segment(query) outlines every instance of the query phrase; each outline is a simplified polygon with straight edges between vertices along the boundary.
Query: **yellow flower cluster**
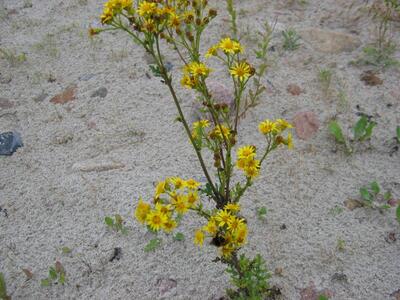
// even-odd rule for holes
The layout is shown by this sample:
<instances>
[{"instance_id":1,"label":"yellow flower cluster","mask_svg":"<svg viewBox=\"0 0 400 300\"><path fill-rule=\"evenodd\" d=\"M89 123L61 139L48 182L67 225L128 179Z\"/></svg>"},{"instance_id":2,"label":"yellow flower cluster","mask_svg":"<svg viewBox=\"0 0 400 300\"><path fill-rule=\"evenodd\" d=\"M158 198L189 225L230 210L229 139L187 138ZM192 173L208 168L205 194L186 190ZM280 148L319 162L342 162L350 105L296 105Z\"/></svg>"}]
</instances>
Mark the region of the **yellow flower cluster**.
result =
<instances>
[{"instance_id":1,"label":"yellow flower cluster","mask_svg":"<svg viewBox=\"0 0 400 300\"><path fill-rule=\"evenodd\" d=\"M102 14L100 18L102 24L107 24L111 23L115 15L121 14L123 10L127 11L129 13L133 13L133 1L131 0L110 0L104 4L103 14Z\"/></svg>"},{"instance_id":2,"label":"yellow flower cluster","mask_svg":"<svg viewBox=\"0 0 400 300\"><path fill-rule=\"evenodd\" d=\"M272 121L267 119L262 122L258 126L260 133L269 138L272 138L274 143L278 146L278 145L282 144L287 145L289 149L293 149L293 145L292 134L289 132L286 139L281 135L285 130L293 128L293 126L285 120L281 119L276 119L278 120Z\"/></svg>"},{"instance_id":3,"label":"yellow flower cluster","mask_svg":"<svg viewBox=\"0 0 400 300\"><path fill-rule=\"evenodd\" d=\"M245 220L237 215L240 210L240 205L236 203L229 203L221 210L216 211L209 219L207 224L195 232L194 243L200 246L203 245L205 236L212 237L213 243L220 248L221 255L225 258L228 259L234 251L238 249L246 243L248 230Z\"/></svg>"},{"instance_id":4,"label":"yellow flower cluster","mask_svg":"<svg viewBox=\"0 0 400 300\"><path fill-rule=\"evenodd\" d=\"M135 217L140 223L145 224L152 230L155 231L163 230L168 233L174 230L177 225L177 217L188 212L188 210L194 207L199 200L198 189L201 184L193 179L184 180L178 177L171 177L157 184L154 197L154 207L140 199L135 211Z\"/></svg>"},{"instance_id":5,"label":"yellow flower cluster","mask_svg":"<svg viewBox=\"0 0 400 300\"><path fill-rule=\"evenodd\" d=\"M191 63L185 66L183 70L184 75L181 81L181 84L185 87L191 89L196 87L199 82L199 79L206 79L211 71L211 69L207 67L204 63L198 62L191 62Z\"/></svg>"},{"instance_id":6,"label":"yellow flower cluster","mask_svg":"<svg viewBox=\"0 0 400 300\"><path fill-rule=\"evenodd\" d=\"M220 50L227 55L232 55L245 52L244 51L244 47L237 41L231 39L231 38L228 37L223 39L217 44L212 46L207 52L205 56L207 58L218 55L218 50Z\"/></svg>"},{"instance_id":7,"label":"yellow flower cluster","mask_svg":"<svg viewBox=\"0 0 400 300\"><path fill-rule=\"evenodd\" d=\"M203 135L204 135L204 128L206 128L210 126L210 124L208 120L201 120L193 123L192 130L192 137L195 139Z\"/></svg>"},{"instance_id":8,"label":"yellow flower cluster","mask_svg":"<svg viewBox=\"0 0 400 300\"><path fill-rule=\"evenodd\" d=\"M237 154L237 159L236 166L245 173L246 177L253 179L259 175L260 165L260 161L255 158L256 156L256 149L254 146L248 145L242 147L238 149Z\"/></svg>"}]
</instances>

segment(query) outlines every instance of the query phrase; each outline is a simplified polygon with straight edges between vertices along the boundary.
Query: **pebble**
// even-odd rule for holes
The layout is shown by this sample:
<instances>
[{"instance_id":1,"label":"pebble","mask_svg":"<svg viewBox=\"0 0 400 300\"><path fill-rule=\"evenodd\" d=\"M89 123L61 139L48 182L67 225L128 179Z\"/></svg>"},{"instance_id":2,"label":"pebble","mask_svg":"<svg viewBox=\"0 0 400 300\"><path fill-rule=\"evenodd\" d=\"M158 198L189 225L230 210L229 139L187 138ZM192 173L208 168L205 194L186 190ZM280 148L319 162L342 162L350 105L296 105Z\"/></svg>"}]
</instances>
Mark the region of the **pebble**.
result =
<instances>
[{"instance_id":1,"label":"pebble","mask_svg":"<svg viewBox=\"0 0 400 300\"><path fill-rule=\"evenodd\" d=\"M85 74L79 77L78 79L81 81L87 81L94 77L96 75L92 73L88 73L90 74Z\"/></svg>"},{"instance_id":2,"label":"pebble","mask_svg":"<svg viewBox=\"0 0 400 300\"><path fill-rule=\"evenodd\" d=\"M48 94L43 92L37 96L33 98L33 101L37 103L43 102L48 96Z\"/></svg>"},{"instance_id":3,"label":"pebble","mask_svg":"<svg viewBox=\"0 0 400 300\"><path fill-rule=\"evenodd\" d=\"M17 148L22 147L23 145L20 134L16 132L7 132L0 134L0 155L11 155L15 152Z\"/></svg>"},{"instance_id":4,"label":"pebble","mask_svg":"<svg viewBox=\"0 0 400 300\"><path fill-rule=\"evenodd\" d=\"M100 87L100 88L94 91L91 95L92 98L96 97L105 98L107 96L108 92L107 88L103 87Z\"/></svg>"}]
</instances>

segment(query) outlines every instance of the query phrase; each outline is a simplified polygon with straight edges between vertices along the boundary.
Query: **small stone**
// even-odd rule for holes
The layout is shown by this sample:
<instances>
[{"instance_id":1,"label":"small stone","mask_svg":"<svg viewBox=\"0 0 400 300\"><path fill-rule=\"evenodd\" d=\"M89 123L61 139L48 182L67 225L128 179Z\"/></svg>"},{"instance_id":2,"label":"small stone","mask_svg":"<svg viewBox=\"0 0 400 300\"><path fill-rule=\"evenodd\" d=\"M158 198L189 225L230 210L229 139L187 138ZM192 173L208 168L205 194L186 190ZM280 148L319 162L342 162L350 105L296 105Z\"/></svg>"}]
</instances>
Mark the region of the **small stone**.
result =
<instances>
[{"instance_id":1,"label":"small stone","mask_svg":"<svg viewBox=\"0 0 400 300\"><path fill-rule=\"evenodd\" d=\"M160 296L163 296L168 292L173 289L177 287L177 281L173 279L167 278L162 278L158 279L156 284L157 284Z\"/></svg>"},{"instance_id":2,"label":"small stone","mask_svg":"<svg viewBox=\"0 0 400 300\"><path fill-rule=\"evenodd\" d=\"M303 91L302 90L298 85L294 84L289 84L287 88L287 93L288 91L291 95L296 96L300 95Z\"/></svg>"},{"instance_id":3,"label":"small stone","mask_svg":"<svg viewBox=\"0 0 400 300\"><path fill-rule=\"evenodd\" d=\"M33 101L37 103L43 102L48 96L48 94L43 92L37 96L33 98Z\"/></svg>"},{"instance_id":4,"label":"small stone","mask_svg":"<svg viewBox=\"0 0 400 300\"><path fill-rule=\"evenodd\" d=\"M1 98L0 96L0 109L9 109L13 107L14 107L14 103L9 100L5 98Z\"/></svg>"},{"instance_id":5,"label":"small stone","mask_svg":"<svg viewBox=\"0 0 400 300\"><path fill-rule=\"evenodd\" d=\"M22 147L23 145L20 134L16 132L7 132L0 134L0 155L11 155L15 152L17 148Z\"/></svg>"},{"instance_id":6,"label":"small stone","mask_svg":"<svg viewBox=\"0 0 400 300\"><path fill-rule=\"evenodd\" d=\"M350 210L352 211L353 210L357 208L363 207L364 205L361 201L354 199L346 199L348 200L344 201L344 205Z\"/></svg>"},{"instance_id":7,"label":"small stone","mask_svg":"<svg viewBox=\"0 0 400 300\"><path fill-rule=\"evenodd\" d=\"M124 168L125 166L124 164L117 162L103 160L105 161L88 161L76 163L72 166L72 169L76 171L87 172L100 172L118 169Z\"/></svg>"},{"instance_id":8,"label":"small stone","mask_svg":"<svg viewBox=\"0 0 400 300\"><path fill-rule=\"evenodd\" d=\"M283 268L281 267L276 267L274 271L275 275L282 276L283 272Z\"/></svg>"},{"instance_id":9,"label":"small stone","mask_svg":"<svg viewBox=\"0 0 400 300\"><path fill-rule=\"evenodd\" d=\"M318 129L319 129L320 123L316 115L312 112L299 112L294 116L293 121L297 135L300 139L307 140L317 133Z\"/></svg>"},{"instance_id":10,"label":"small stone","mask_svg":"<svg viewBox=\"0 0 400 300\"><path fill-rule=\"evenodd\" d=\"M356 49L361 45L361 41L357 36L340 32L332 31L328 30L324 30L313 28L310 28L299 31L299 33L303 39L311 44L314 49L321 52L326 53L335 54L343 52L350 52Z\"/></svg>"},{"instance_id":11,"label":"small stone","mask_svg":"<svg viewBox=\"0 0 400 300\"><path fill-rule=\"evenodd\" d=\"M122 249L119 247L115 247L113 253L112 257L108 260L111 262L113 262L115 260L120 260L122 256Z\"/></svg>"},{"instance_id":12,"label":"small stone","mask_svg":"<svg viewBox=\"0 0 400 300\"><path fill-rule=\"evenodd\" d=\"M390 296L395 298L395 300L400 300L400 289L399 289L395 291L391 294L390 295Z\"/></svg>"},{"instance_id":13,"label":"small stone","mask_svg":"<svg viewBox=\"0 0 400 300\"><path fill-rule=\"evenodd\" d=\"M281 230L286 230L287 228L286 224L282 224L280 227Z\"/></svg>"},{"instance_id":14,"label":"small stone","mask_svg":"<svg viewBox=\"0 0 400 300\"><path fill-rule=\"evenodd\" d=\"M108 92L107 88L103 87L100 88L94 91L91 95L92 98L96 97L105 98L107 96Z\"/></svg>"},{"instance_id":15,"label":"small stone","mask_svg":"<svg viewBox=\"0 0 400 300\"><path fill-rule=\"evenodd\" d=\"M364 72L360 75L360 80L364 82L366 85L373 86L381 85L383 84L383 80L378 77L373 70L369 70Z\"/></svg>"},{"instance_id":16,"label":"small stone","mask_svg":"<svg viewBox=\"0 0 400 300\"><path fill-rule=\"evenodd\" d=\"M62 92L63 93L58 94L51 99L50 102L56 104L64 104L71 101L75 99L75 95L77 88L77 86L76 85L72 85L68 87Z\"/></svg>"},{"instance_id":17,"label":"small stone","mask_svg":"<svg viewBox=\"0 0 400 300\"><path fill-rule=\"evenodd\" d=\"M22 269L22 270L27 278L28 280L33 278L33 274L31 270L27 269Z\"/></svg>"},{"instance_id":18,"label":"small stone","mask_svg":"<svg viewBox=\"0 0 400 300\"><path fill-rule=\"evenodd\" d=\"M387 236L386 238L385 236L386 243L387 241L390 245L391 244L397 241L396 235L395 232L389 232Z\"/></svg>"}]
</instances>

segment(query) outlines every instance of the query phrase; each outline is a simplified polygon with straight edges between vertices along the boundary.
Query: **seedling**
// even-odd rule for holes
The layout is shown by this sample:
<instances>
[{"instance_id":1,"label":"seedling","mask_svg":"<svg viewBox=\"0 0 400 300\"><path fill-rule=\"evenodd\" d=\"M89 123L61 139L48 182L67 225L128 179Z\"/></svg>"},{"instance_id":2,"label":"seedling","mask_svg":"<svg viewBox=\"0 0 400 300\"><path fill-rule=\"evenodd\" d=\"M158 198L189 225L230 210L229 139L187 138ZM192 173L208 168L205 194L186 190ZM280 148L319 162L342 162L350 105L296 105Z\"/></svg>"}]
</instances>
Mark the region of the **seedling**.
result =
<instances>
[{"instance_id":1,"label":"seedling","mask_svg":"<svg viewBox=\"0 0 400 300\"><path fill-rule=\"evenodd\" d=\"M264 220L267 213L267 208L265 207L260 207L259 209L258 207L257 214L257 215L260 220Z\"/></svg>"},{"instance_id":2,"label":"seedling","mask_svg":"<svg viewBox=\"0 0 400 300\"><path fill-rule=\"evenodd\" d=\"M337 242L337 250L343 252L345 249L345 241L341 239L338 239Z\"/></svg>"},{"instance_id":3,"label":"seedling","mask_svg":"<svg viewBox=\"0 0 400 300\"><path fill-rule=\"evenodd\" d=\"M0 299L3 300L11 300L11 298L7 293L6 285L3 273L0 273Z\"/></svg>"},{"instance_id":4,"label":"seedling","mask_svg":"<svg viewBox=\"0 0 400 300\"><path fill-rule=\"evenodd\" d=\"M325 96L327 96L331 84L332 76L333 75L331 70L329 69L320 69L318 74L318 78Z\"/></svg>"},{"instance_id":5,"label":"seedling","mask_svg":"<svg viewBox=\"0 0 400 300\"><path fill-rule=\"evenodd\" d=\"M2 58L6 59L11 67L14 67L21 64L26 61L26 54L24 53L20 53L18 54L14 51L2 48L0 48L0 53Z\"/></svg>"},{"instance_id":6,"label":"seedling","mask_svg":"<svg viewBox=\"0 0 400 300\"><path fill-rule=\"evenodd\" d=\"M57 284L58 283L64 285L66 280L66 273L64 268L60 262L56 260L55 266L50 266L48 275L49 274L47 278L41 280L41 284L43 287L47 287L53 284Z\"/></svg>"},{"instance_id":7,"label":"seedling","mask_svg":"<svg viewBox=\"0 0 400 300\"><path fill-rule=\"evenodd\" d=\"M337 204L336 206L330 209L330 211L329 211L332 216L336 216L342 213L344 209L343 208L343 207L338 206Z\"/></svg>"},{"instance_id":8,"label":"seedling","mask_svg":"<svg viewBox=\"0 0 400 300\"><path fill-rule=\"evenodd\" d=\"M300 39L300 37L294 29L290 28L282 32L282 35L284 39L283 44L283 49L289 51L293 51L299 48L300 46L300 44L298 43Z\"/></svg>"},{"instance_id":9,"label":"seedling","mask_svg":"<svg viewBox=\"0 0 400 300\"><path fill-rule=\"evenodd\" d=\"M363 202L364 206L372 208L386 209L390 208L388 201L392 199L392 194L388 191L386 192L382 195L380 194L381 190L379 184L375 181L366 186L360 188L360 195ZM386 203L382 205L378 205L377 202L382 202L382 201L386 202Z\"/></svg>"},{"instance_id":10,"label":"seedling","mask_svg":"<svg viewBox=\"0 0 400 300\"><path fill-rule=\"evenodd\" d=\"M144 251L147 252L151 252L155 251L159 246L160 248L161 243L161 239L157 238L153 238L155 239L150 240L148 244L145 246Z\"/></svg>"},{"instance_id":11,"label":"seedling","mask_svg":"<svg viewBox=\"0 0 400 300\"><path fill-rule=\"evenodd\" d=\"M396 45L390 44L381 49L374 46L370 46L363 48L363 57L357 62L367 65L371 65L376 67L385 69L393 66L394 67L399 66L400 62L393 57L396 50Z\"/></svg>"},{"instance_id":12,"label":"seedling","mask_svg":"<svg viewBox=\"0 0 400 300\"><path fill-rule=\"evenodd\" d=\"M337 121L331 121L328 126L329 131L334 137L337 143L344 145L348 154L353 154L353 144L356 142L362 142L366 140L370 139L373 129L377 124L373 121L372 121L367 117L363 115L357 122L353 127L353 139L349 139L344 135L341 127Z\"/></svg>"},{"instance_id":13,"label":"seedling","mask_svg":"<svg viewBox=\"0 0 400 300\"><path fill-rule=\"evenodd\" d=\"M124 221L122 217L118 214L117 213L114 217L114 219L111 217L105 217L105 224L111 229L117 232L121 232L123 234L127 234L128 230L128 228L124 226Z\"/></svg>"},{"instance_id":14,"label":"seedling","mask_svg":"<svg viewBox=\"0 0 400 300\"><path fill-rule=\"evenodd\" d=\"M185 239L185 237L183 233L179 232L174 236L174 240L179 241L184 241Z\"/></svg>"}]
</instances>

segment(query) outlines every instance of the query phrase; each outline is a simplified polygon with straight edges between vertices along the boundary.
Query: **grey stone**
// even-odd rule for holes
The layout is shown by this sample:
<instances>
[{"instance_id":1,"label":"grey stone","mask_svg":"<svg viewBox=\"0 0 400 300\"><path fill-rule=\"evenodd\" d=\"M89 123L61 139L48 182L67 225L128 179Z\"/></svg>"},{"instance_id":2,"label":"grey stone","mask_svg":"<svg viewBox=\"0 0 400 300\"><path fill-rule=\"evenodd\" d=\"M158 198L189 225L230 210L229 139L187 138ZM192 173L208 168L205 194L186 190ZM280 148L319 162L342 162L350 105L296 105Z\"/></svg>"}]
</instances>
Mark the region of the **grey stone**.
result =
<instances>
[{"instance_id":1,"label":"grey stone","mask_svg":"<svg viewBox=\"0 0 400 300\"><path fill-rule=\"evenodd\" d=\"M100 88L94 91L91 95L92 98L95 97L105 98L107 96L108 92L107 88L103 87Z\"/></svg>"}]
</instances>

